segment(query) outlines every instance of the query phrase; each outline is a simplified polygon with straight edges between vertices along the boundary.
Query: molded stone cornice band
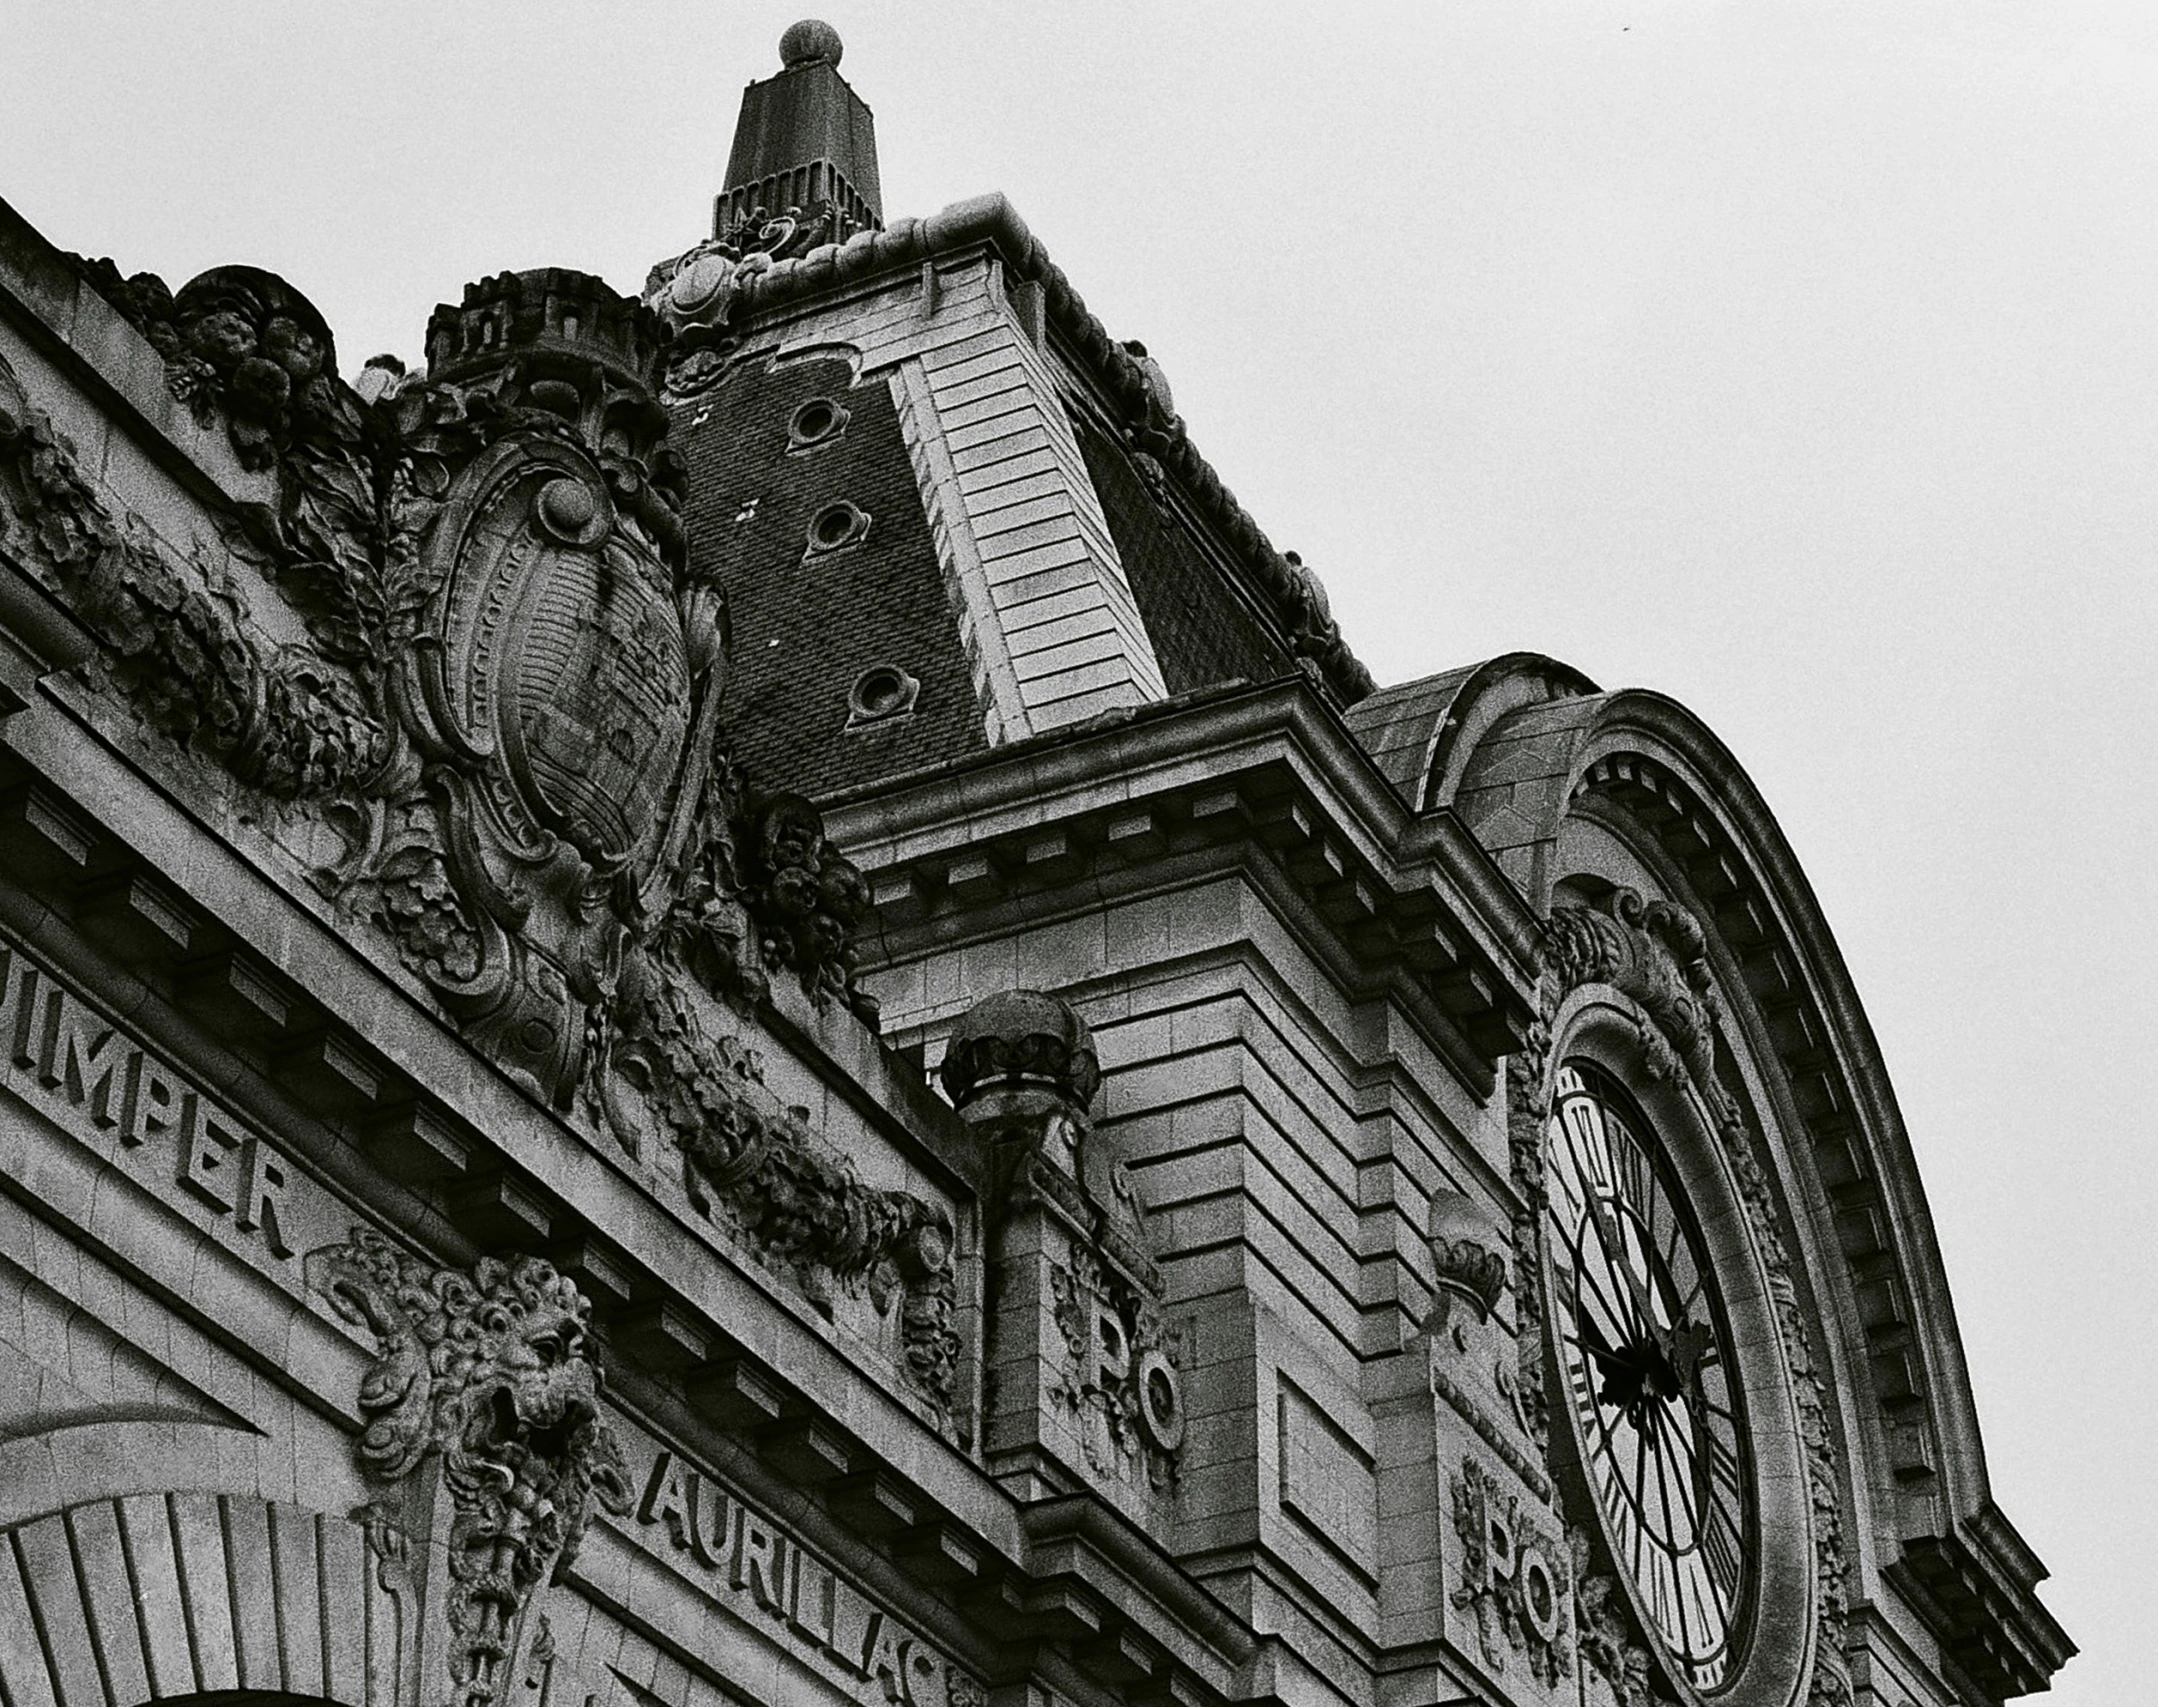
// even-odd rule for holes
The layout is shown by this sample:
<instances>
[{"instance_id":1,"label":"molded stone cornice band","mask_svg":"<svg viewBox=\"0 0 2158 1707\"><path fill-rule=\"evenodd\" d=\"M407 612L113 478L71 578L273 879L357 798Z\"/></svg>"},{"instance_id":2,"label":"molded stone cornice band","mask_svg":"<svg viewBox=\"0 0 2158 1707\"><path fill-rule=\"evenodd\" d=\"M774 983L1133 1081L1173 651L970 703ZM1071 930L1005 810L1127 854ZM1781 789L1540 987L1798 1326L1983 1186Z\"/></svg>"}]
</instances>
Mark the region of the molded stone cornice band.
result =
<instances>
[{"instance_id":1,"label":"molded stone cornice band","mask_svg":"<svg viewBox=\"0 0 2158 1707\"><path fill-rule=\"evenodd\" d=\"M1208 840L1246 830L1290 859L1306 848L1313 882L1338 888L1340 906L1427 936L1438 930L1440 959L1475 976L1451 978L1437 966L1448 1012L1489 1056L1512 1047L1526 1018L1542 931L1517 891L1450 811L1411 815L1317 698L1296 682L1205 695L1134 712L1094 729L1005 749L903 781L877 798L832 804L829 829L872 876L886 937L912 915L893 885L949 886L955 870L982 866L984 893L998 885L1000 862L1010 866L1013 882L1050 879L1082 857L1077 845L1052 858L1032 850L1032 844L1057 833L1101 851L1152 840L1164 825L1136 828L1138 816L1171 805ZM1427 863L1457 902L1444 927L1422 901L1430 886L1390 875ZM1317 803L1325 824L1304 809L1300 794ZM1099 786L1111 775L1119 780L1112 796ZM1357 920L1346 917L1335 929L1351 934Z\"/></svg>"}]
</instances>

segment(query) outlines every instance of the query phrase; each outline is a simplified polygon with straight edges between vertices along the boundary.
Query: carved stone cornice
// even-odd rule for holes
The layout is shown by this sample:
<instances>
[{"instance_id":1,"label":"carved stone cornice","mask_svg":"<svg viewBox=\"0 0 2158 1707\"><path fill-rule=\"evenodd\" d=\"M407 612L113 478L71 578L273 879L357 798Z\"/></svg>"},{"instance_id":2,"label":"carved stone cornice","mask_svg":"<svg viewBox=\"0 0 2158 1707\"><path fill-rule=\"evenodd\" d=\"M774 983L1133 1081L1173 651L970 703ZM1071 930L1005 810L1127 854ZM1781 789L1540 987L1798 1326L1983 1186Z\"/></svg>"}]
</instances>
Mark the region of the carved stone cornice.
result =
<instances>
[{"instance_id":1,"label":"carved stone cornice","mask_svg":"<svg viewBox=\"0 0 2158 1707\"><path fill-rule=\"evenodd\" d=\"M912 779L871 799L826 803L831 834L870 876L876 922L863 947L878 962L907 959L917 945L997 930L1063 905L1097 907L1215 869L1242 869L1278 904L1324 964L1355 988L1398 980L1420 998L1438 1044L1471 1076L1490 1074L1527 1024L1539 927L1519 896L1455 821L1443 813L1412 819L1330 713L1296 683L1202 695L1016 746Z\"/></svg>"},{"instance_id":2,"label":"carved stone cornice","mask_svg":"<svg viewBox=\"0 0 2158 1707\"><path fill-rule=\"evenodd\" d=\"M2075 1645L2031 1592L2047 1573L1996 1508L1988 1505L1970 1526L1970 1532L1907 1540L1901 1557L1887 1569L1962 1673L1987 1696L2000 1700L2046 1690L2052 1675L2076 1652Z\"/></svg>"}]
</instances>

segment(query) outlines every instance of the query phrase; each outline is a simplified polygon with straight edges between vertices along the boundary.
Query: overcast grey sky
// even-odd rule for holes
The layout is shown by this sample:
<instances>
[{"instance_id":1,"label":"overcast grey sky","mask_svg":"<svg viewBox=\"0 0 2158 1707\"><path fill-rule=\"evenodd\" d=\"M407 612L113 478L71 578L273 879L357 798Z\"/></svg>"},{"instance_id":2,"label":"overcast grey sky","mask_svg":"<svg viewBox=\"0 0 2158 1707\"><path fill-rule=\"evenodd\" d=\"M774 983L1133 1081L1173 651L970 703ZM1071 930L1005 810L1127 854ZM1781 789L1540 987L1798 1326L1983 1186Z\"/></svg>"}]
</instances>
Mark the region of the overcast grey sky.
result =
<instances>
[{"instance_id":1,"label":"overcast grey sky","mask_svg":"<svg viewBox=\"0 0 2158 1707\"><path fill-rule=\"evenodd\" d=\"M1684 699L1749 766L1814 879L1878 1031L1920 1156L1970 1356L1998 1500L2055 1570L2047 1598L2084 1648L2055 1697L2080 1707L2148 1699L2147 1633L2158 1628L2158 1479L2151 1466L2158 1310L2153 858L2158 842L2150 743L2158 446L2158 7L2124 3L1449 0L1420 6L834 4L848 76L877 114L889 215L1002 188L1116 335L1142 337L1165 366L1198 444L1275 540L1320 568L1355 647L1385 683L1521 646ZM550 262L599 272L624 289L705 233L743 83L769 74L794 5L481 0L287 4L0 0L0 192L57 243L181 280L241 260L284 273L328 314L347 374L378 348L417 358L429 308L481 273Z\"/></svg>"}]
</instances>

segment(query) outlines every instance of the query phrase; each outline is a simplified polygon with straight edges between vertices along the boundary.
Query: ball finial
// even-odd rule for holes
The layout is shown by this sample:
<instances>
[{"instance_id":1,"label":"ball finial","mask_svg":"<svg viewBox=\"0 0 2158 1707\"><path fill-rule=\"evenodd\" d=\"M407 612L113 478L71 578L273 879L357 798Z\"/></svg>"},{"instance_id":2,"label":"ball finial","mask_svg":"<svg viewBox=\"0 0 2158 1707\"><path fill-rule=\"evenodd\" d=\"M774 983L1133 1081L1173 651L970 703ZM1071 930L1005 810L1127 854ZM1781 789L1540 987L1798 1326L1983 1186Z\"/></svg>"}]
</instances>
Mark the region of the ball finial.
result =
<instances>
[{"instance_id":1,"label":"ball finial","mask_svg":"<svg viewBox=\"0 0 2158 1707\"><path fill-rule=\"evenodd\" d=\"M780 41L780 54L784 68L791 69L818 63L827 63L836 67L842 57L843 45L836 29L821 20L805 19L787 29Z\"/></svg>"}]
</instances>

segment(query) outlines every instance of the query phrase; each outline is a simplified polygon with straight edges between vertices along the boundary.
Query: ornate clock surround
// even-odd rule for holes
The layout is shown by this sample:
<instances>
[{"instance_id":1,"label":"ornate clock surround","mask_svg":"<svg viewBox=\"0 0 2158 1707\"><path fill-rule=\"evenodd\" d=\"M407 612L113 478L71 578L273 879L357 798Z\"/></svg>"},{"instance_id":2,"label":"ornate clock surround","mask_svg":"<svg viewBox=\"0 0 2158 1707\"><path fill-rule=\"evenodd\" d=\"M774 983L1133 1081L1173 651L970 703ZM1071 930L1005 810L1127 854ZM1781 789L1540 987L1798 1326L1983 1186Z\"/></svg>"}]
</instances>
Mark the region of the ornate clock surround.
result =
<instances>
[{"instance_id":1,"label":"ornate clock surround","mask_svg":"<svg viewBox=\"0 0 2158 1707\"><path fill-rule=\"evenodd\" d=\"M1543 1107L1552 1109L1560 1072L1567 1063L1588 1063L1622 1088L1660 1139L1685 1198L1716 1288L1746 1431L1745 1471L1752 1483L1750 1580L1733 1618L1731 1664L1713 1691L1697 1689L1658 1639L1643 1591L1613 1551L1584 1462L1582 1429L1573 1419L1558 1342L1550 1254L1542 1252L1538 1273L1545 1306L1537 1375L1551 1403L1550 1454L1570 1523L1598 1538L1590 1543L1590 1573L1607 1573L1631 1613L1632 1638L1647 1651L1669 1694L1677 1699L1774 1707L1803 1698L1814 1628L1812 1510L1791 1380L1767 1275L1712 1123L1683 1071L1656 1076L1669 1058L1643 1040L1644 1011L1610 986L1575 989L1558 1007L1545 1069Z\"/></svg>"},{"instance_id":2,"label":"ornate clock surround","mask_svg":"<svg viewBox=\"0 0 2158 1707\"><path fill-rule=\"evenodd\" d=\"M1840 1646L1842 1549L1832 1459L1819 1419L1824 1395L1752 1127L1715 1068L1722 1027L1699 924L1685 910L1620 887L1590 906L1559 904L1551 915L1540 1026L1509 1067L1511 1167L1528 1208L1517 1217L1514 1241L1526 1320L1547 1325L1521 1341L1521 1388L1537 1417L1576 1537L1583 1660L1607 1678L1621 1703L1661 1698L1756 1707L1849 1699ZM1679 1681L1623 1567L1615 1568L1593 1500L1579 1471L1580 1450L1555 1373L1543 1244L1545 1131L1558 1072L1569 1059L1590 1062L1624 1086L1661 1135L1682 1178L1720 1283L1749 1414L1759 1518L1750 1628L1727 1679L1710 1694Z\"/></svg>"}]
</instances>

